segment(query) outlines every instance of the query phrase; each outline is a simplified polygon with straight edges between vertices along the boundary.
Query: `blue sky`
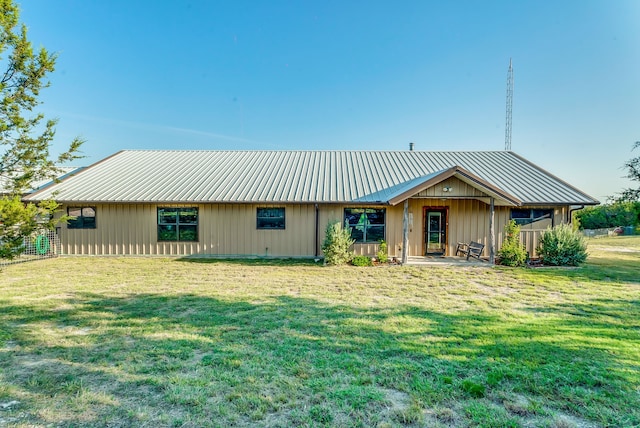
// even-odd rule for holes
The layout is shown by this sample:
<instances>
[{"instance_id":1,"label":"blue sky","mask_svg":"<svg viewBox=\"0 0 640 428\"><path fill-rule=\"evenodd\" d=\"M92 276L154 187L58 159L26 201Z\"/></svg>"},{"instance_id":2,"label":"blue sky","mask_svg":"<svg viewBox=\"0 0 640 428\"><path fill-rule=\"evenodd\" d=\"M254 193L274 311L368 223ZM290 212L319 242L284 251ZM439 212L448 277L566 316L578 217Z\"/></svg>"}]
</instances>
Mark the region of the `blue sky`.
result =
<instances>
[{"instance_id":1,"label":"blue sky","mask_svg":"<svg viewBox=\"0 0 640 428\"><path fill-rule=\"evenodd\" d=\"M623 163L640 152L630 150L640 136L640 2L635 0L597 1L516 1L494 2L462 1L248 1L22 0L21 17L28 27L31 42L59 54L56 72L51 75L51 87L42 92L42 113L60 119L54 150L60 150L76 135L88 140L82 150L87 157L77 163L85 166L122 149L406 150L412 141L418 150L503 150L504 142L506 81L509 58L513 58L515 78L512 150L600 200L631 184L624 176Z\"/></svg>"}]
</instances>

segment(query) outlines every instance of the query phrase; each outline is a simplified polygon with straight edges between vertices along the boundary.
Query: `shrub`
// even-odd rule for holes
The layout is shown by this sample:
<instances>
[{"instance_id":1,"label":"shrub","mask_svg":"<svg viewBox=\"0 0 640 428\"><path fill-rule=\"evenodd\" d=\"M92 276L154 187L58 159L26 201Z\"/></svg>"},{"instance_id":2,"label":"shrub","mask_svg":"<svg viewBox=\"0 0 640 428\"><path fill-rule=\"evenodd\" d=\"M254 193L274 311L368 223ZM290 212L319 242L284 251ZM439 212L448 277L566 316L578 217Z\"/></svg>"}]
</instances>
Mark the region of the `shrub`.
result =
<instances>
[{"instance_id":1,"label":"shrub","mask_svg":"<svg viewBox=\"0 0 640 428\"><path fill-rule=\"evenodd\" d=\"M538 252L544 264L556 266L576 266L586 261L587 256L586 247L586 242L583 236L578 232L573 230L569 225L561 224L552 229L550 228L543 232L540 238Z\"/></svg>"},{"instance_id":2,"label":"shrub","mask_svg":"<svg viewBox=\"0 0 640 428\"><path fill-rule=\"evenodd\" d=\"M380 241L379 249L376 255L377 255L378 261L381 263L387 263L388 261L388 249L386 241L382 240L383 241Z\"/></svg>"},{"instance_id":3,"label":"shrub","mask_svg":"<svg viewBox=\"0 0 640 428\"><path fill-rule=\"evenodd\" d=\"M351 262L354 266L373 266L373 263L371 258L366 256L354 256Z\"/></svg>"},{"instance_id":4,"label":"shrub","mask_svg":"<svg viewBox=\"0 0 640 428\"><path fill-rule=\"evenodd\" d=\"M505 226L505 238L500 249L497 254L500 260L500 264L515 267L524 265L527 258L527 253L520 241L520 227L514 220L510 220Z\"/></svg>"},{"instance_id":5,"label":"shrub","mask_svg":"<svg viewBox=\"0 0 640 428\"><path fill-rule=\"evenodd\" d=\"M325 239L322 246L322 250L324 254L325 263L329 265L342 265L351 261L354 255L350 248L356 240L351 238L351 228L348 227L348 223L345 222L345 226L343 227L340 222L332 222L327 225L325 235Z\"/></svg>"}]
</instances>

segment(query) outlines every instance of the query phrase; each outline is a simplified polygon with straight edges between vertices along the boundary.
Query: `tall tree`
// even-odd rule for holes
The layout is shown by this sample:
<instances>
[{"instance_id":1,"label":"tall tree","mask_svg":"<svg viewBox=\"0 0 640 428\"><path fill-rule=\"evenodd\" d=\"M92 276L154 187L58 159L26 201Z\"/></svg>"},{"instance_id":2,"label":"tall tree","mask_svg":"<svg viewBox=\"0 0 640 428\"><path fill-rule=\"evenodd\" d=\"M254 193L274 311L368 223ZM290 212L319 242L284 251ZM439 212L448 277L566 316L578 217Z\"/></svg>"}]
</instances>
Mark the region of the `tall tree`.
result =
<instances>
[{"instance_id":1,"label":"tall tree","mask_svg":"<svg viewBox=\"0 0 640 428\"><path fill-rule=\"evenodd\" d=\"M633 181L639 182L639 187L640 185L640 156L633 158L626 163L625 163L624 167L627 171L627 177ZM628 201L640 201L640 187L637 188L627 188L618 196L617 200L621 202ZM640 140L634 143L633 149L640 148Z\"/></svg>"},{"instance_id":2,"label":"tall tree","mask_svg":"<svg viewBox=\"0 0 640 428\"><path fill-rule=\"evenodd\" d=\"M60 173L56 165L79 158L78 151L83 141L77 138L72 141L67 149L54 158L50 157L50 149L55 133L56 119L45 120L44 115L33 111L41 103L38 99L41 90L49 86L48 74L54 71L56 56L41 47L36 53L27 37L27 27L19 22L19 8L12 0L0 0L0 188L11 196L0 198L0 241L4 246L9 242L19 242L15 237L11 238L7 235L19 230L21 235L27 235L40 225L30 220L37 211L50 211L54 205L47 203L37 207L30 205L15 204L21 194L30 189L35 181L53 178ZM12 245L0 252L0 257L10 257L20 250Z\"/></svg>"}]
</instances>

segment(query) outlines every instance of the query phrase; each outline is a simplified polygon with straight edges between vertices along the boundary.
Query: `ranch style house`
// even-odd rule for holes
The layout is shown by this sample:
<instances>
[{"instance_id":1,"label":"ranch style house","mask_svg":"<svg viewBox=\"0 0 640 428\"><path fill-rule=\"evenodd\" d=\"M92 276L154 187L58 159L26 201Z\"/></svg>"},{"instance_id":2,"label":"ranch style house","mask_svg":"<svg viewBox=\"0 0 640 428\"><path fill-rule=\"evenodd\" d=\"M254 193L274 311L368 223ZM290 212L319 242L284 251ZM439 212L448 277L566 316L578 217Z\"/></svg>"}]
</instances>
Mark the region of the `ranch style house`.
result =
<instances>
[{"instance_id":1,"label":"ranch style house","mask_svg":"<svg viewBox=\"0 0 640 428\"><path fill-rule=\"evenodd\" d=\"M540 232L557 224L571 222L571 211L600 202L511 151L242 151L124 150L23 197L26 201L57 200L72 219L58 228L63 255L148 255L240 257L321 257L325 228L331 222L347 222L355 240L354 249L357 254L375 255L381 240L387 241L389 256L402 261L415 256L453 256L458 242L477 242L484 245L482 257L491 260L502 243L504 225L513 218L521 227L521 237L530 255L534 257Z\"/></svg>"}]
</instances>

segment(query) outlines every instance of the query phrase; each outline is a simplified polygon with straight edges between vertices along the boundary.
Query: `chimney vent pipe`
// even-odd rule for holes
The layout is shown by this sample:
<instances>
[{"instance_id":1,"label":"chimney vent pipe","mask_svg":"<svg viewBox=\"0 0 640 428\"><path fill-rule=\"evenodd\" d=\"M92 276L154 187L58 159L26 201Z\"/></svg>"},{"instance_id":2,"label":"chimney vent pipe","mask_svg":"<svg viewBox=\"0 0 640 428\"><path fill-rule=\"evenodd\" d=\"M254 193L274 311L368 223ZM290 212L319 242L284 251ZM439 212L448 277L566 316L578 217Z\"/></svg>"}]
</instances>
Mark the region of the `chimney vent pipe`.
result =
<instances>
[{"instance_id":1,"label":"chimney vent pipe","mask_svg":"<svg viewBox=\"0 0 640 428\"><path fill-rule=\"evenodd\" d=\"M409 149L410 151L414 151L414 144L415 143L411 142L409 144Z\"/></svg>"}]
</instances>

